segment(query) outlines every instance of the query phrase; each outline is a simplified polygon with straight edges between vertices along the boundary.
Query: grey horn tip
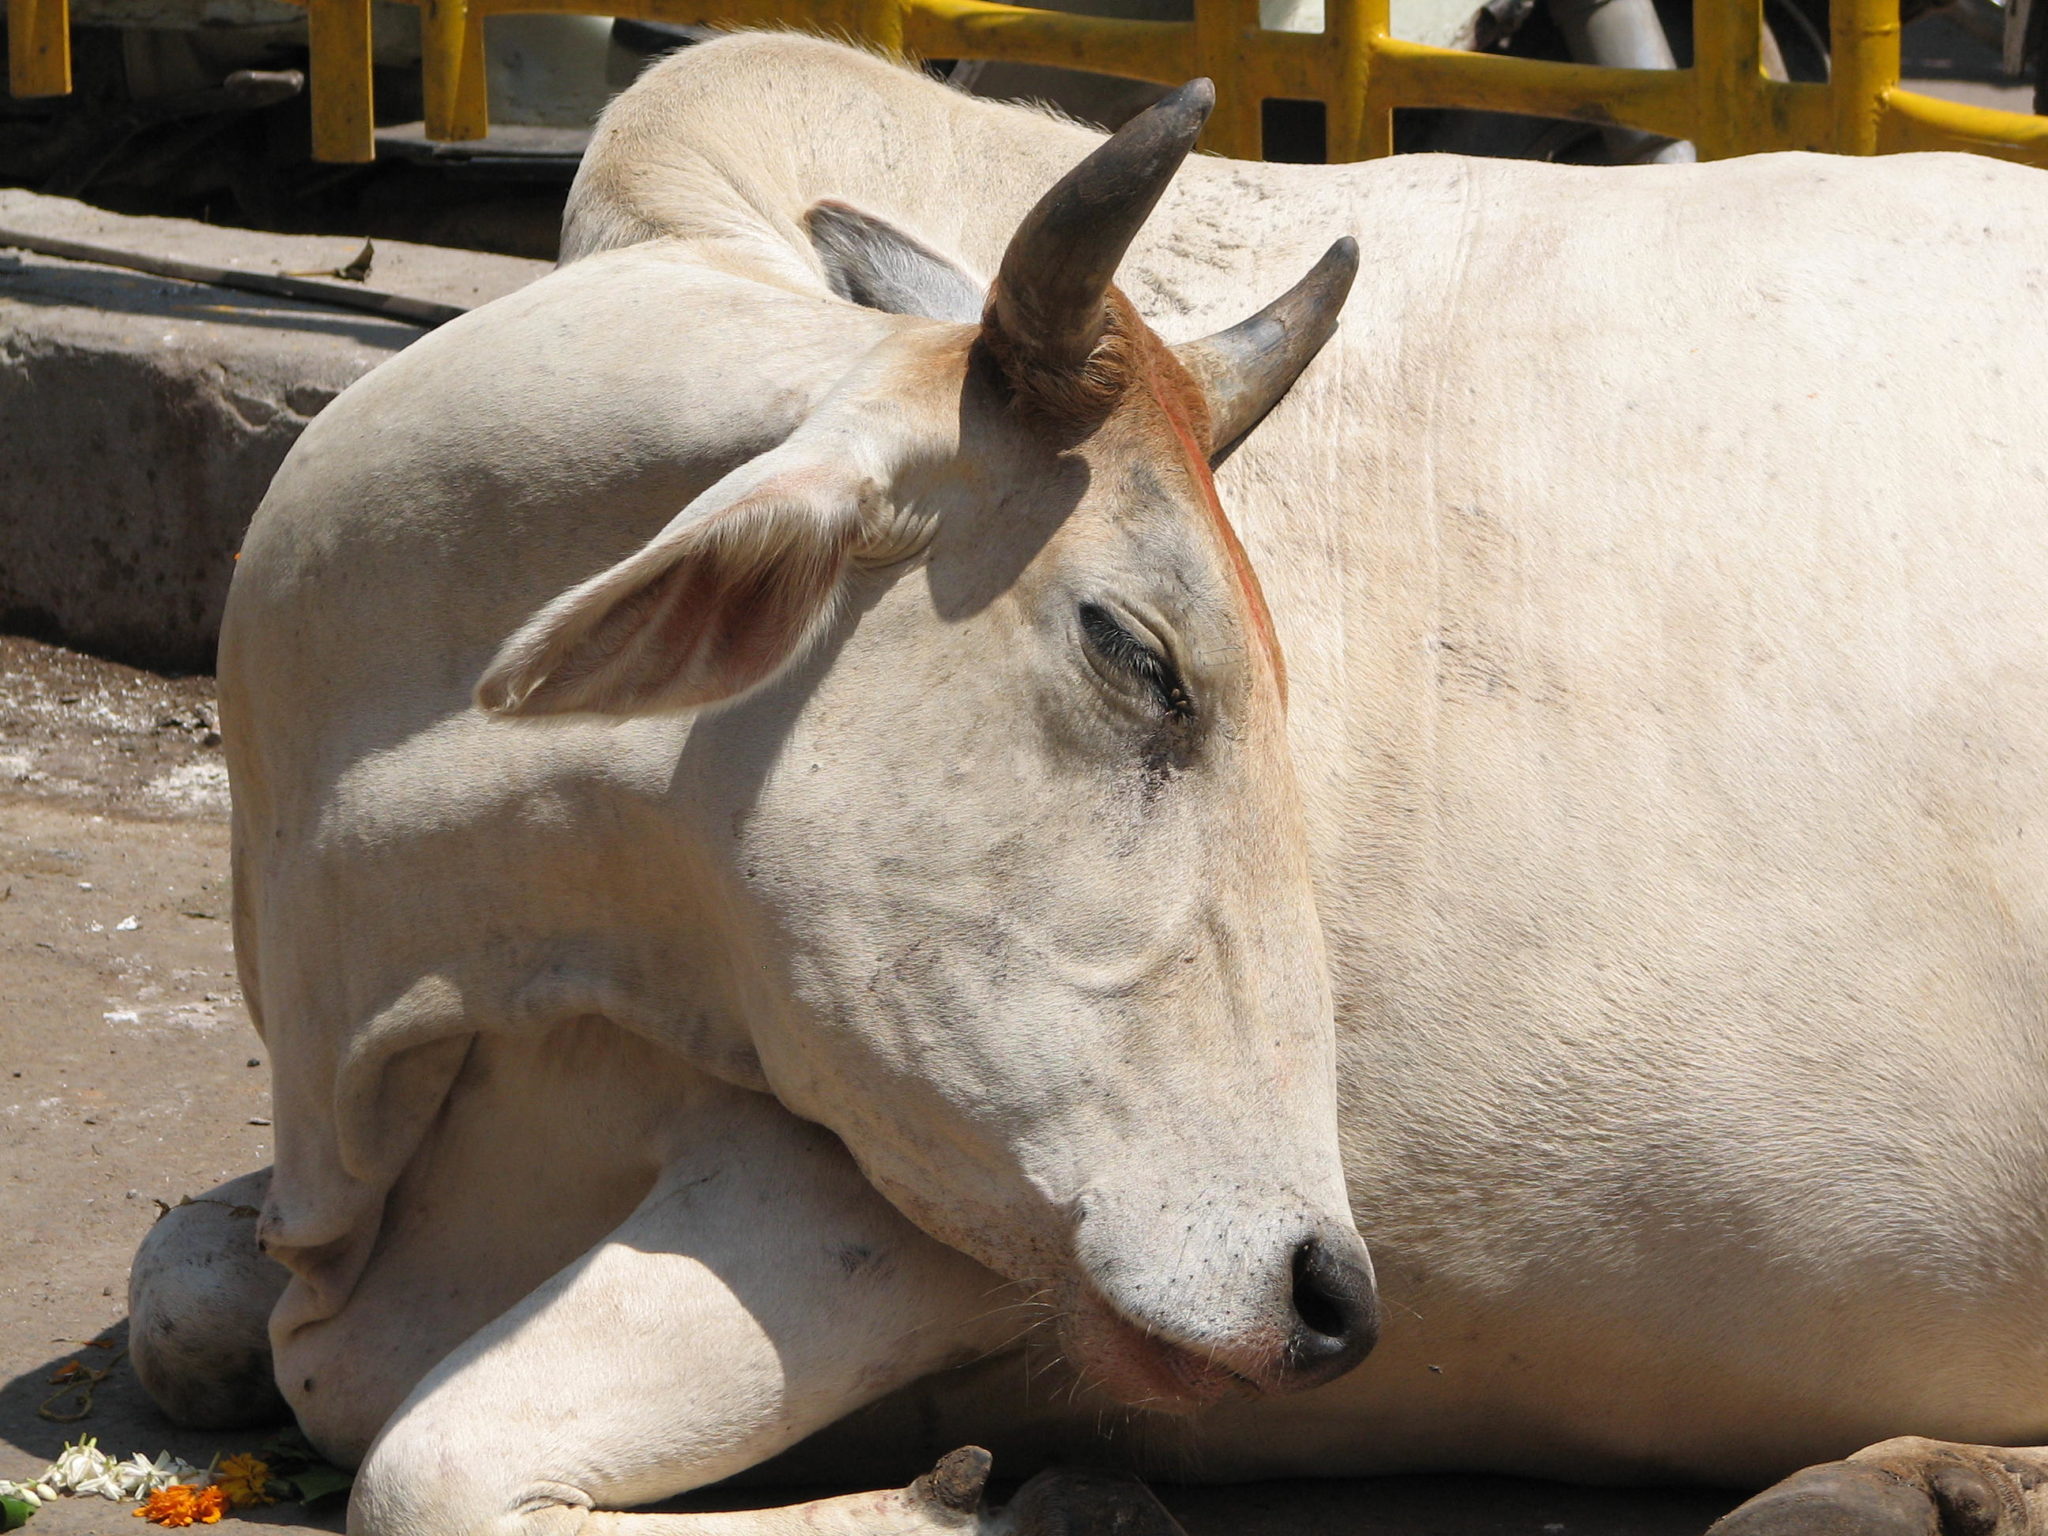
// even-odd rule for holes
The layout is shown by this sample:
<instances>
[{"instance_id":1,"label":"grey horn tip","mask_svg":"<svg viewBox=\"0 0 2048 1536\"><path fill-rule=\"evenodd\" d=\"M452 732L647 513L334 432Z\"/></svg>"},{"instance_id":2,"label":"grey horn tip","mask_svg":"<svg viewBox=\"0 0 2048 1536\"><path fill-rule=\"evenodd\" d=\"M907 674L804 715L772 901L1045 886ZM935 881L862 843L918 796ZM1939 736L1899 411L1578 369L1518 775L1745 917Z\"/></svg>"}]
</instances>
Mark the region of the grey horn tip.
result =
<instances>
[{"instance_id":1,"label":"grey horn tip","mask_svg":"<svg viewBox=\"0 0 2048 1536\"><path fill-rule=\"evenodd\" d=\"M1170 124L1170 135L1191 145L1213 111L1216 95L1214 83L1206 77L1198 77L1170 90L1140 116Z\"/></svg>"},{"instance_id":2,"label":"grey horn tip","mask_svg":"<svg viewBox=\"0 0 2048 1536\"><path fill-rule=\"evenodd\" d=\"M1311 278L1337 287L1340 294L1347 293L1357 274L1360 262L1359 246L1355 238L1346 235L1333 242L1311 273Z\"/></svg>"},{"instance_id":3,"label":"grey horn tip","mask_svg":"<svg viewBox=\"0 0 2048 1536\"><path fill-rule=\"evenodd\" d=\"M1333 333L1360 266L1357 242L1348 236L1337 239L1294 287L1253 316L1226 331L1174 348L1175 354L1202 385L1210 407L1213 451L1215 463L1279 401Z\"/></svg>"},{"instance_id":4,"label":"grey horn tip","mask_svg":"<svg viewBox=\"0 0 2048 1536\"><path fill-rule=\"evenodd\" d=\"M1171 90L1159 101L1161 106L1170 105L1198 113L1205 119L1214 108L1216 97L1215 85L1209 77L1196 77Z\"/></svg>"}]
</instances>

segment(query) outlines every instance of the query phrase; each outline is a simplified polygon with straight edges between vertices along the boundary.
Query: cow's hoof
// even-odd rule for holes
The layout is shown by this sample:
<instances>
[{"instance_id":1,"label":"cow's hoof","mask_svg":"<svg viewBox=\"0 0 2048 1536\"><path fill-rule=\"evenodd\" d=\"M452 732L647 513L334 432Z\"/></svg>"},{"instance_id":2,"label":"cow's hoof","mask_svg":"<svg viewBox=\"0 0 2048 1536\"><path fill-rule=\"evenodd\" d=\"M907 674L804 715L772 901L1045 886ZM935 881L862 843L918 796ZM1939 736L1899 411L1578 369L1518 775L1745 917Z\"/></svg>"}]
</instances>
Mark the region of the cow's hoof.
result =
<instances>
[{"instance_id":1,"label":"cow's hoof","mask_svg":"<svg viewBox=\"0 0 2048 1536\"><path fill-rule=\"evenodd\" d=\"M1056 1469L1040 1473L1028 1481L1004 1509L1003 1536L1186 1536L1180 1525L1143 1483L1131 1477L1092 1471Z\"/></svg>"},{"instance_id":2,"label":"cow's hoof","mask_svg":"<svg viewBox=\"0 0 2048 1536\"><path fill-rule=\"evenodd\" d=\"M1963 1531L1945 1532L1936 1500L1913 1482L1878 1467L1838 1461L1802 1470L1744 1503L1712 1526L1707 1536L1967 1536Z\"/></svg>"},{"instance_id":3,"label":"cow's hoof","mask_svg":"<svg viewBox=\"0 0 2048 1536\"><path fill-rule=\"evenodd\" d=\"M966 1446L949 1453L938 1462L932 1471L921 1476L911 1484L908 1492L911 1499L925 1506L942 1519L964 1519L978 1515L992 1465L991 1453L978 1446Z\"/></svg>"}]
</instances>

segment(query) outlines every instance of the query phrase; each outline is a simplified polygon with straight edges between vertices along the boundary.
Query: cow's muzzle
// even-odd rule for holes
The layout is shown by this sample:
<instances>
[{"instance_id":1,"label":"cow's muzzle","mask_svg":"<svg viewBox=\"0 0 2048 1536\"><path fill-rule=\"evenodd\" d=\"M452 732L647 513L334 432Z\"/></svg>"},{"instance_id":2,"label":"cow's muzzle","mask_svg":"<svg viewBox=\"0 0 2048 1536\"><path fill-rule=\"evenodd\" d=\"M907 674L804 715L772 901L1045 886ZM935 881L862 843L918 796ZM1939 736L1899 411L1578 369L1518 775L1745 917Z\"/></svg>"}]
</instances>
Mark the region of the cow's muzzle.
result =
<instances>
[{"instance_id":1,"label":"cow's muzzle","mask_svg":"<svg viewBox=\"0 0 2048 1536\"><path fill-rule=\"evenodd\" d=\"M1156 1291L1141 1308L1120 1305L1079 1275L1070 1281L1062 1330L1070 1355L1086 1364L1097 1383L1124 1402L1166 1412L1189 1412L1228 1396L1279 1395L1308 1389L1331 1381L1361 1362L1378 1340L1380 1312L1370 1259L1355 1232L1336 1227L1293 1237L1247 1277L1250 1283L1243 1295L1225 1300L1220 1321L1161 1305Z\"/></svg>"}]
</instances>

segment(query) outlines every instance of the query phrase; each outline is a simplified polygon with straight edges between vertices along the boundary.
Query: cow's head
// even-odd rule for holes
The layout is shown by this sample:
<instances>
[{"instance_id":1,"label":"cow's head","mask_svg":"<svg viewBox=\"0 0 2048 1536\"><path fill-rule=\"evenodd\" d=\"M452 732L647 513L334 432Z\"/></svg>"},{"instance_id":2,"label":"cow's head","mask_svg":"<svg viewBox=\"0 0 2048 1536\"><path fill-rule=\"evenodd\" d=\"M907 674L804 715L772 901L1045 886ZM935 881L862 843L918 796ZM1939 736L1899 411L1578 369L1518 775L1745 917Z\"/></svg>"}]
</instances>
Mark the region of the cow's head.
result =
<instances>
[{"instance_id":1,"label":"cow's head","mask_svg":"<svg viewBox=\"0 0 2048 1536\"><path fill-rule=\"evenodd\" d=\"M681 774L748 919L731 940L765 981L742 1023L768 1083L788 1107L837 1131L875 1185L922 1228L1053 1300L1071 1358L1124 1400L1186 1408L1236 1388L1290 1390L1339 1375L1372 1347L1378 1318L1370 1266L1348 1213L1337 1148L1331 1004L1284 721L1285 667L1256 577L1217 501L1209 465L1261 419L1330 334L1357 261L1347 239L1287 296L1229 332L1175 349L1162 344L1110 281L1124 251L1189 149L1212 96L1198 81L1130 124L1055 186L1022 223L989 285L880 220L829 202L808 217L820 264L841 296L907 317L780 446L724 476L642 549L555 600L507 643L478 686L482 707L509 715L697 709Z\"/></svg>"}]
</instances>

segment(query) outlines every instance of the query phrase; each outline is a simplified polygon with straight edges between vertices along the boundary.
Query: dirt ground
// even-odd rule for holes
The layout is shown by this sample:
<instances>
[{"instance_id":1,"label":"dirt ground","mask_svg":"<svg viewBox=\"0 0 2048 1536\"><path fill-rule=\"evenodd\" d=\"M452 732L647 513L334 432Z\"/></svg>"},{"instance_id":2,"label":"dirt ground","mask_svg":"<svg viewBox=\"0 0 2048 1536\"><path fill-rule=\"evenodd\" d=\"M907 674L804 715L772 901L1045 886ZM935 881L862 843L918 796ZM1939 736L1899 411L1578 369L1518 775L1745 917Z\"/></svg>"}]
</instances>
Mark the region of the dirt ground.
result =
<instances>
[{"instance_id":1,"label":"dirt ground","mask_svg":"<svg viewBox=\"0 0 2048 1536\"><path fill-rule=\"evenodd\" d=\"M40 1470L68 1437L91 1433L113 1454L169 1449L197 1464L255 1446L264 1435L180 1432L161 1417L137 1386L123 1354L129 1257L160 1207L269 1161L268 1072L234 978L228 918L227 793L209 679L166 679L27 641L0 637L0 1478ZM1442 1477L1158 1490L1193 1536L1696 1536L1736 1499L1717 1490L1595 1491L1507 1479ZM28 1526L31 1536L137 1535L128 1505L74 1497L45 1508ZM222 1533L262 1523L343 1528L339 1498L309 1513L286 1505L220 1524ZM87 1397L58 1377L73 1361L104 1375ZM776 1502L754 1492L734 1503Z\"/></svg>"}]
</instances>

